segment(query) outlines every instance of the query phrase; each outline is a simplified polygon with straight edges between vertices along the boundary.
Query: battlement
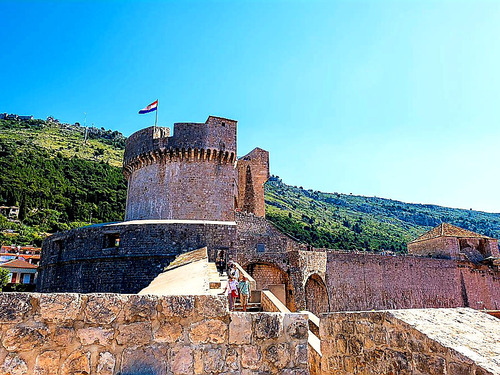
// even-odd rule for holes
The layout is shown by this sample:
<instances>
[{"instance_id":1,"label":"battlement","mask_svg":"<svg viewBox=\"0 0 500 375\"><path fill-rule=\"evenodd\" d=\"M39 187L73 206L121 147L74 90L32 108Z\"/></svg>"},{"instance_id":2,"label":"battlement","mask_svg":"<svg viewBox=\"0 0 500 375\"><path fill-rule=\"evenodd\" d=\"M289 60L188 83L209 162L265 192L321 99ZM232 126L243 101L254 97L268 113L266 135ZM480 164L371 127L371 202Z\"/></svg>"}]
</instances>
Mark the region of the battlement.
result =
<instances>
[{"instance_id":1,"label":"battlement","mask_svg":"<svg viewBox=\"0 0 500 375\"><path fill-rule=\"evenodd\" d=\"M236 133L237 121L227 119L219 117L209 116L205 123L175 123L173 135L170 134L170 129L166 127L149 127L138 131L129 137L126 145L124 157L124 173L127 178L132 171L157 160L165 158L171 160L218 160L225 163L234 163L236 159Z\"/></svg>"},{"instance_id":2,"label":"battlement","mask_svg":"<svg viewBox=\"0 0 500 375\"><path fill-rule=\"evenodd\" d=\"M171 129L163 127L151 127L138 131L129 137L125 150L123 172L128 181L128 188L126 210L126 220L172 220L203 220L230 221L234 220L236 180L236 121L219 117L209 116L205 123L175 123L173 135L169 134Z\"/></svg>"}]
</instances>

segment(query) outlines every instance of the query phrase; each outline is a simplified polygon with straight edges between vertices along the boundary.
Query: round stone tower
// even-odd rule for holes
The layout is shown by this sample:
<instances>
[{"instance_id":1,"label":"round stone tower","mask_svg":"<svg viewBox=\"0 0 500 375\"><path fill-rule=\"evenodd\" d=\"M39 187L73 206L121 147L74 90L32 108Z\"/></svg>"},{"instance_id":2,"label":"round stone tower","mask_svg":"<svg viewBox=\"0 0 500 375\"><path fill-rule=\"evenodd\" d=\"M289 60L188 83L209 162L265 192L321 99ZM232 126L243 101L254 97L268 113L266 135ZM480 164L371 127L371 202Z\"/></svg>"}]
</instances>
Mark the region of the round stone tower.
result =
<instances>
[{"instance_id":1,"label":"round stone tower","mask_svg":"<svg viewBox=\"0 0 500 375\"><path fill-rule=\"evenodd\" d=\"M210 116L205 123L175 123L172 137L169 128L151 127L140 130L129 137L125 150L123 170L128 182L128 187L125 220L162 220L166 219L181 220L233 221L237 191L236 184L237 173L235 168L237 151L236 140L237 121Z\"/></svg>"}]
</instances>

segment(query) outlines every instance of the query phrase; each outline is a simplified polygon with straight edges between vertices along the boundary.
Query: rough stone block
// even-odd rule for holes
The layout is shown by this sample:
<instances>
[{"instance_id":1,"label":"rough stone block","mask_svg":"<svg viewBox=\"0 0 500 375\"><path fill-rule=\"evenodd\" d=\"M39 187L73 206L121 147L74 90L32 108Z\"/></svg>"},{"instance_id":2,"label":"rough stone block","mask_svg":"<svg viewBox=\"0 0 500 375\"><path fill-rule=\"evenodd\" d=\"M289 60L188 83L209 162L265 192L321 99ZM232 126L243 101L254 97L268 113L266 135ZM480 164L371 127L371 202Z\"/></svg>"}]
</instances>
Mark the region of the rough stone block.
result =
<instances>
[{"instance_id":1,"label":"rough stone block","mask_svg":"<svg viewBox=\"0 0 500 375\"><path fill-rule=\"evenodd\" d=\"M0 369L2 374L11 375L24 375L28 373L28 367L26 363L18 354L14 353L10 353L5 359Z\"/></svg>"},{"instance_id":2,"label":"rough stone block","mask_svg":"<svg viewBox=\"0 0 500 375\"><path fill-rule=\"evenodd\" d=\"M9 351L29 351L41 346L46 342L46 339L49 334L48 328L43 324L38 323L33 325L18 325L11 328L6 331L2 339L3 346Z\"/></svg>"},{"instance_id":3,"label":"rough stone block","mask_svg":"<svg viewBox=\"0 0 500 375\"><path fill-rule=\"evenodd\" d=\"M177 342L181 338L182 334L182 326L178 323L171 322L166 321L153 333L153 337L154 341L161 343L172 343Z\"/></svg>"},{"instance_id":4,"label":"rough stone block","mask_svg":"<svg viewBox=\"0 0 500 375\"><path fill-rule=\"evenodd\" d=\"M252 315L245 313L230 313L231 320L229 326L229 344L251 344L252 336Z\"/></svg>"},{"instance_id":5,"label":"rough stone block","mask_svg":"<svg viewBox=\"0 0 500 375\"><path fill-rule=\"evenodd\" d=\"M64 362L61 367L61 375L74 375L79 374L83 375L86 374L90 374L90 359L91 355L90 352L86 352L79 350L73 352L68 356Z\"/></svg>"},{"instance_id":6,"label":"rough stone block","mask_svg":"<svg viewBox=\"0 0 500 375\"><path fill-rule=\"evenodd\" d=\"M142 345L150 342L152 338L151 324L148 322L137 322L118 326L118 334L116 338L116 342L120 345Z\"/></svg>"},{"instance_id":7,"label":"rough stone block","mask_svg":"<svg viewBox=\"0 0 500 375\"><path fill-rule=\"evenodd\" d=\"M277 313L268 313L266 314L260 314L252 315L255 317L254 328L254 334L257 339L273 339L277 338L282 334L283 330L283 314ZM288 314L287 317L293 315ZM307 335L307 329L306 332Z\"/></svg>"},{"instance_id":8,"label":"rough stone block","mask_svg":"<svg viewBox=\"0 0 500 375\"><path fill-rule=\"evenodd\" d=\"M172 318L178 317L185 318L195 313L195 298L192 296L165 296L160 300L162 308L162 313L167 319Z\"/></svg>"},{"instance_id":9,"label":"rough stone block","mask_svg":"<svg viewBox=\"0 0 500 375\"><path fill-rule=\"evenodd\" d=\"M206 374L211 373L220 373L220 372L224 366L224 358L221 347L214 348L206 348L203 353L204 363L204 370Z\"/></svg>"},{"instance_id":10,"label":"rough stone block","mask_svg":"<svg viewBox=\"0 0 500 375\"><path fill-rule=\"evenodd\" d=\"M171 354L171 360L170 365L171 371L175 374L191 374L193 371L193 353L191 347L185 346L186 347L172 349Z\"/></svg>"},{"instance_id":11,"label":"rough stone block","mask_svg":"<svg viewBox=\"0 0 500 375\"><path fill-rule=\"evenodd\" d=\"M77 335L83 345L99 344L105 346L110 344L113 339L114 335L114 331L112 328L90 327L85 327L87 328L77 329Z\"/></svg>"},{"instance_id":12,"label":"rough stone block","mask_svg":"<svg viewBox=\"0 0 500 375\"><path fill-rule=\"evenodd\" d=\"M150 320L156 317L157 312L158 298L157 296L143 295L129 295L123 307L123 312L124 320L127 321L132 322L144 320Z\"/></svg>"},{"instance_id":13,"label":"rough stone block","mask_svg":"<svg viewBox=\"0 0 500 375\"><path fill-rule=\"evenodd\" d=\"M79 315L81 310L82 300L81 295L72 293L70 294L41 294L39 298L39 304L40 314L43 319L50 322L52 321L57 322L74 321Z\"/></svg>"},{"instance_id":14,"label":"rough stone block","mask_svg":"<svg viewBox=\"0 0 500 375\"><path fill-rule=\"evenodd\" d=\"M243 345L241 353L241 364L242 368L247 369L256 370L260 368L262 359L262 353L260 347L256 345Z\"/></svg>"},{"instance_id":15,"label":"rough stone block","mask_svg":"<svg viewBox=\"0 0 500 375\"><path fill-rule=\"evenodd\" d=\"M143 374L166 375L166 363L165 359L166 357L162 352L151 346L145 346L137 348L129 348L124 350L122 354L121 365L121 375L134 375Z\"/></svg>"},{"instance_id":16,"label":"rough stone block","mask_svg":"<svg viewBox=\"0 0 500 375\"><path fill-rule=\"evenodd\" d=\"M116 362L114 355L109 352L101 352L100 354L99 352L99 357L97 365L97 374L102 375L113 375Z\"/></svg>"},{"instance_id":17,"label":"rough stone block","mask_svg":"<svg viewBox=\"0 0 500 375\"><path fill-rule=\"evenodd\" d=\"M191 342L195 344L206 343L220 344L227 342L227 326L222 320L207 320L192 324L190 328L189 337Z\"/></svg>"},{"instance_id":18,"label":"rough stone block","mask_svg":"<svg viewBox=\"0 0 500 375\"><path fill-rule=\"evenodd\" d=\"M22 319L28 318L28 313L32 310L31 297L29 294L21 293L0 293L0 323L7 323L20 322L24 320Z\"/></svg>"},{"instance_id":19,"label":"rough stone block","mask_svg":"<svg viewBox=\"0 0 500 375\"><path fill-rule=\"evenodd\" d=\"M34 375L59 375L60 356L60 352L56 351L49 350L44 352L43 352L37 356L35 365L34 370Z\"/></svg>"},{"instance_id":20,"label":"rough stone block","mask_svg":"<svg viewBox=\"0 0 500 375\"><path fill-rule=\"evenodd\" d=\"M195 296L195 307L197 312L204 317L209 318L222 317L228 314L228 304L227 299L223 296Z\"/></svg>"},{"instance_id":21,"label":"rough stone block","mask_svg":"<svg viewBox=\"0 0 500 375\"><path fill-rule=\"evenodd\" d=\"M288 345L284 343L278 344L272 344L266 347L264 351L264 359L273 366L279 369L283 369L283 368L287 367L288 363L290 359L289 349ZM307 356L307 348L306 350L306 358Z\"/></svg>"},{"instance_id":22,"label":"rough stone block","mask_svg":"<svg viewBox=\"0 0 500 375\"><path fill-rule=\"evenodd\" d=\"M55 330L53 337L54 343L60 346L64 347L68 347L75 338L76 337L75 332L75 330L71 327L67 327L61 326L63 327L56 327Z\"/></svg>"},{"instance_id":23,"label":"rough stone block","mask_svg":"<svg viewBox=\"0 0 500 375\"><path fill-rule=\"evenodd\" d=\"M307 316L302 314L287 314L284 319L284 326L287 340L302 340L307 339L308 335L308 323Z\"/></svg>"},{"instance_id":24,"label":"rough stone block","mask_svg":"<svg viewBox=\"0 0 500 375\"><path fill-rule=\"evenodd\" d=\"M88 296L87 304L85 310L85 321L90 323L101 324L109 324L115 320L122 308L124 300L121 296L114 294L92 294Z\"/></svg>"}]
</instances>

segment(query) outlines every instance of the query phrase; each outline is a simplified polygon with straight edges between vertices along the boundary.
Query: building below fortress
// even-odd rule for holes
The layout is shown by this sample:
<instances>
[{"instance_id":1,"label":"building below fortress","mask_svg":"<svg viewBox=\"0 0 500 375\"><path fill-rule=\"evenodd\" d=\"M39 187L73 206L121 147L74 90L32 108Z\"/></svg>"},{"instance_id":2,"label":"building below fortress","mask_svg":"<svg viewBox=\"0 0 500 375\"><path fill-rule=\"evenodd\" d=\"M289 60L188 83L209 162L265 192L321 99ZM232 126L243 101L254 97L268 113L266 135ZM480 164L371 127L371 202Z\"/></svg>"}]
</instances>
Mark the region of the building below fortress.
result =
<instances>
[{"instance_id":1,"label":"building below fortress","mask_svg":"<svg viewBox=\"0 0 500 375\"><path fill-rule=\"evenodd\" d=\"M390 256L311 248L280 232L265 218L264 185L269 176L269 152L258 148L237 159L237 121L210 116L205 123L175 123L172 135L169 128L150 127L131 134L126 146L123 169L128 185L125 221L84 227L53 235L44 242L37 288L39 292L118 293L136 293L148 285L179 254L206 246L211 262L219 254L236 261L256 280L258 290L273 288L291 311L307 310L317 314L324 312L443 307L471 307L475 309L500 309L500 275L496 240L468 232L459 232L445 224L408 245L409 255Z\"/></svg>"}]
</instances>

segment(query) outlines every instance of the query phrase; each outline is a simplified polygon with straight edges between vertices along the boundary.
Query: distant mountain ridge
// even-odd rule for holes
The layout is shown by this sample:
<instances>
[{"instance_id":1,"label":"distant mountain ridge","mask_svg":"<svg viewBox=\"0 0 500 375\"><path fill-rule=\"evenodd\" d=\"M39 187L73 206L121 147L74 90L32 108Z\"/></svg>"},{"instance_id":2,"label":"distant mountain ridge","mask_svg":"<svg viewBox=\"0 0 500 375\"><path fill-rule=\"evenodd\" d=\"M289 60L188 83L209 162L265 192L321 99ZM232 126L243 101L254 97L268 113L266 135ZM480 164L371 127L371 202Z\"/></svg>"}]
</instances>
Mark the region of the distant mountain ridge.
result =
<instances>
[{"instance_id":1,"label":"distant mountain ridge","mask_svg":"<svg viewBox=\"0 0 500 375\"><path fill-rule=\"evenodd\" d=\"M93 223L122 220L126 197L126 182L122 175L121 168L126 138L120 132L93 127L84 143L84 127L41 120L0 120L0 205L17 205L21 206L20 223L10 222L0 214L0 243L5 244L41 244L46 232L53 232ZM388 199L350 195L338 193L325 193L284 184L278 176L272 176L265 186L266 215L280 230L304 242L318 247L380 251L392 250L398 252L405 251L406 243L444 221L494 238L500 238L500 214L496 214L429 205L405 203Z\"/></svg>"}]
</instances>

